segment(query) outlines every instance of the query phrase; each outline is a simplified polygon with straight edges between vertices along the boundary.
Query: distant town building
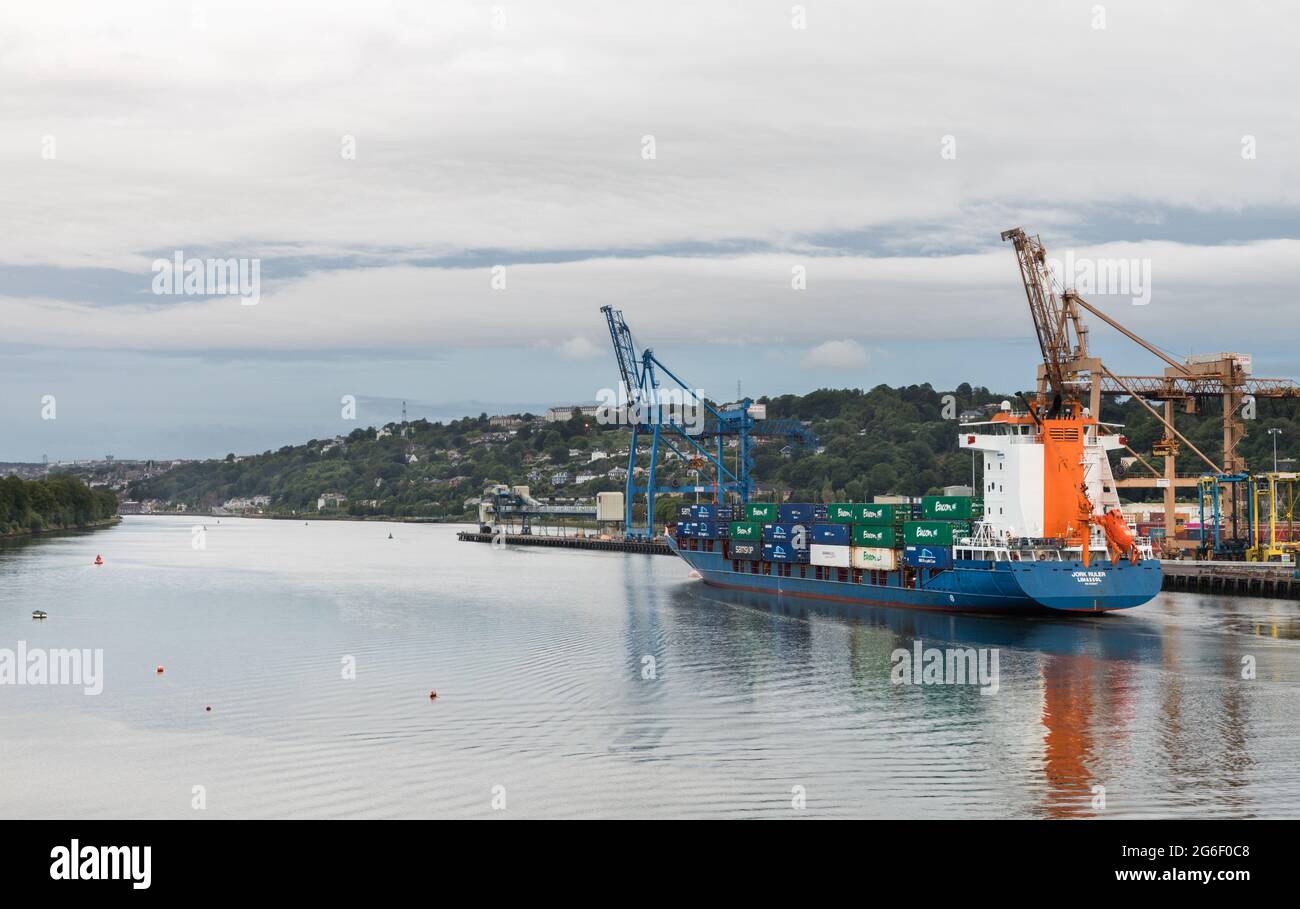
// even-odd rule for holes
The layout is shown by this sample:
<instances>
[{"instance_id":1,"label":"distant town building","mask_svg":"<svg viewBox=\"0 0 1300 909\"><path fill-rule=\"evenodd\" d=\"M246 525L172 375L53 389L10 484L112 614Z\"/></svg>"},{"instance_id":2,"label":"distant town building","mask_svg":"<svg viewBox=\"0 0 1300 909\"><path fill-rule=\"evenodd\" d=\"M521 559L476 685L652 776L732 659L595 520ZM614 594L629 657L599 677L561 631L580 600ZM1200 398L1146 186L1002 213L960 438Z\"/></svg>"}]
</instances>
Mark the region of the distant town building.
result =
<instances>
[{"instance_id":1,"label":"distant town building","mask_svg":"<svg viewBox=\"0 0 1300 909\"><path fill-rule=\"evenodd\" d=\"M259 495L250 497L238 497L229 499L220 506L223 510L234 513L257 509L269 506L272 497L265 495Z\"/></svg>"},{"instance_id":2,"label":"distant town building","mask_svg":"<svg viewBox=\"0 0 1300 909\"><path fill-rule=\"evenodd\" d=\"M546 415L547 422L554 422L571 420L575 410L584 417L597 417L601 405L592 405L571 405L549 408Z\"/></svg>"},{"instance_id":3,"label":"distant town building","mask_svg":"<svg viewBox=\"0 0 1300 909\"><path fill-rule=\"evenodd\" d=\"M553 474L550 479L552 485L557 487L567 485L573 482L573 475L567 471L562 471Z\"/></svg>"},{"instance_id":4,"label":"distant town building","mask_svg":"<svg viewBox=\"0 0 1300 909\"><path fill-rule=\"evenodd\" d=\"M346 496L340 493L329 492L321 495L318 499L317 505L318 511L322 511L328 508L338 507L347 501Z\"/></svg>"}]
</instances>

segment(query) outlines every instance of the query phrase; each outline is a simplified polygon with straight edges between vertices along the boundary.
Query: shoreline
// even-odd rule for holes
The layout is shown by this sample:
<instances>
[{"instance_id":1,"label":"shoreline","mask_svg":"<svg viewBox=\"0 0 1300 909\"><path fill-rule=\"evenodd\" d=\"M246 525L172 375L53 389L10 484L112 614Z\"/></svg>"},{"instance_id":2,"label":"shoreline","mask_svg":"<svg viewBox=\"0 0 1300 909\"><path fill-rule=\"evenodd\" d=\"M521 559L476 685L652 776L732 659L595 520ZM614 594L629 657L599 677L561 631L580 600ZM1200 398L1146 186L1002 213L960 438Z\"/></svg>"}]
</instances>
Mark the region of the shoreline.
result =
<instances>
[{"instance_id":1,"label":"shoreline","mask_svg":"<svg viewBox=\"0 0 1300 909\"><path fill-rule=\"evenodd\" d=\"M235 518L279 520L381 522L423 524L473 524L477 521L472 518L432 518L379 515L356 516L350 515L320 515L310 512L294 514L256 514L225 512L219 513L208 511L152 511L117 515L119 521L123 516L138 517L176 517Z\"/></svg>"},{"instance_id":2,"label":"shoreline","mask_svg":"<svg viewBox=\"0 0 1300 909\"><path fill-rule=\"evenodd\" d=\"M35 531L30 530L0 534L0 541L9 541L30 539L53 534L87 532L91 532L115 526L122 521L122 515L115 515L108 519L90 524L48 528Z\"/></svg>"}]
</instances>

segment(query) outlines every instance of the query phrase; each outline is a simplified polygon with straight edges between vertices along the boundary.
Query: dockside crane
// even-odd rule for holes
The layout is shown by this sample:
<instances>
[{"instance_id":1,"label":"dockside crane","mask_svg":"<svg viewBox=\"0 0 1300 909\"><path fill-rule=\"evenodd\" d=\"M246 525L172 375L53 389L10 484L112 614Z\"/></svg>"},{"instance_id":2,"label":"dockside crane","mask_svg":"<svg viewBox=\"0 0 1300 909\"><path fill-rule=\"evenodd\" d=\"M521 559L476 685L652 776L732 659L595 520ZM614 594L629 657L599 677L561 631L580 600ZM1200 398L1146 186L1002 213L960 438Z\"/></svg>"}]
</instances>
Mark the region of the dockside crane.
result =
<instances>
[{"instance_id":1,"label":"dockside crane","mask_svg":"<svg viewBox=\"0 0 1300 909\"><path fill-rule=\"evenodd\" d=\"M754 437L778 435L815 449L818 437L797 421L757 419L754 404L748 397L733 404L715 407L696 389L686 383L647 348L639 352L621 310L601 306L613 344L625 401L609 419L625 422L631 431L624 502L626 536L630 539L653 538L655 496L693 491L710 493L716 502L731 494L743 503L752 495L752 446ZM661 445L695 471L712 473L713 483L688 487L659 484L657 475L661 462ZM645 484L637 483L637 445L641 435L650 435L650 457ZM633 507L638 494L646 500L646 520L640 528L633 525ZM724 442L731 436L737 437L735 465L728 467ZM671 394L664 395L661 376L668 381Z\"/></svg>"},{"instance_id":2,"label":"dockside crane","mask_svg":"<svg viewBox=\"0 0 1300 909\"><path fill-rule=\"evenodd\" d=\"M1062 288L1059 297L1042 242L1017 227L1003 232L1000 238L1013 244L1044 360L1038 371L1039 407L1044 405L1050 390L1054 409L1067 400L1086 401L1091 413L1099 417L1103 395L1132 397L1161 424L1165 433L1154 445L1151 456L1165 458L1163 473L1132 448L1124 446L1153 476L1117 479L1118 487L1162 488L1164 492L1166 546L1175 544L1175 488L1200 488L1205 472L1184 476L1177 473L1176 458L1184 445L1209 469L1209 477L1232 478L1243 476L1247 468L1236 448L1246 433L1241 411L1248 400L1260 398L1300 398L1300 386L1288 379L1251 377L1248 355L1232 354L1190 357L1180 362L1127 328L1084 299L1074 288ZM1161 375L1117 376L1090 352L1083 312L1093 315L1167 364ZM1196 413L1199 405L1212 397L1222 401L1223 440L1222 463L1217 463L1182 434L1174 425L1174 403L1181 404L1185 413ZM1149 401L1163 404L1161 414Z\"/></svg>"}]
</instances>

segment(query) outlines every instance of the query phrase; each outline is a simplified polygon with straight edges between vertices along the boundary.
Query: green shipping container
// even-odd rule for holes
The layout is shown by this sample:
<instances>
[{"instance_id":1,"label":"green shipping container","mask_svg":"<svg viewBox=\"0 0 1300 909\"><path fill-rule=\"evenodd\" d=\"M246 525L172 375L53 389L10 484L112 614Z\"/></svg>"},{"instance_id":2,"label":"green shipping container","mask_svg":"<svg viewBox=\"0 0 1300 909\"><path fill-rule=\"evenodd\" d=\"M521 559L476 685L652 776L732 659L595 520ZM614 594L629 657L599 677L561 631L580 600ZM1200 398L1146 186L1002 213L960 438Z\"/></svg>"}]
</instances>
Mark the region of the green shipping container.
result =
<instances>
[{"instance_id":1,"label":"green shipping container","mask_svg":"<svg viewBox=\"0 0 1300 909\"><path fill-rule=\"evenodd\" d=\"M761 537L761 525L756 522L730 522L730 537L732 540L753 541L758 541Z\"/></svg>"},{"instance_id":2,"label":"green shipping container","mask_svg":"<svg viewBox=\"0 0 1300 909\"><path fill-rule=\"evenodd\" d=\"M857 511L861 506L854 503L833 503L828 506L828 510L827 521L834 523L857 523Z\"/></svg>"},{"instance_id":3,"label":"green shipping container","mask_svg":"<svg viewBox=\"0 0 1300 909\"><path fill-rule=\"evenodd\" d=\"M967 496L925 496L922 501L923 515L926 520L958 520L967 521L974 517L974 500Z\"/></svg>"},{"instance_id":4,"label":"green shipping container","mask_svg":"<svg viewBox=\"0 0 1300 909\"><path fill-rule=\"evenodd\" d=\"M882 525L888 525L900 523L910 517L911 505L900 505L884 503L864 503L853 506L856 510L855 523Z\"/></svg>"},{"instance_id":5,"label":"green shipping container","mask_svg":"<svg viewBox=\"0 0 1300 909\"><path fill-rule=\"evenodd\" d=\"M773 522L777 520L778 512L778 506L773 503L749 503L745 506L745 517L748 522Z\"/></svg>"},{"instance_id":6,"label":"green shipping container","mask_svg":"<svg viewBox=\"0 0 1300 909\"><path fill-rule=\"evenodd\" d=\"M886 525L854 525L852 529L853 545L861 547L878 548L895 548L903 541L899 528Z\"/></svg>"},{"instance_id":7,"label":"green shipping container","mask_svg":"<svg viewBox=\"0 0 1300 909\"><path fill-rule=\"evenodd\" d=\"M907 545L926 545L949 546L953 544L953 525L943 521L922 521L918 522L905 522L904 527L904 540Z\"/></svg>"}]
</instances>

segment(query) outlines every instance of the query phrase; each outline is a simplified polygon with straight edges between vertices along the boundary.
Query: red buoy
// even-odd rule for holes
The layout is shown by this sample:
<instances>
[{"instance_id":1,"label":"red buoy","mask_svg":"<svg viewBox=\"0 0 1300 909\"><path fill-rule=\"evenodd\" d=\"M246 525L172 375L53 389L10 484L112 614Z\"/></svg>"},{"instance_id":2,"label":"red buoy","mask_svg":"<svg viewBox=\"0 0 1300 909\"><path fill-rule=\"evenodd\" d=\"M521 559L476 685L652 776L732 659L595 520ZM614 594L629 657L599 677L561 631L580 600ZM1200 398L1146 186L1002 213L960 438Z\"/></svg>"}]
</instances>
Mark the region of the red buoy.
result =
<instances>
[{"instance_id":1,"label":"red buoy","mask_svg":"<svg viewBox=\"0 0 1300 909\"><path fill-rule=\"evenodd\" d=\"M430 699L433 700L437 698L437 694L436 690L431 690L429 696Z\"/></svg>"},{"instance_id":2,"label":"red buoy","mask_svg":"<svg viewBox=\"0 0 1300 909\"><path fill-rule=\"evenodd\" d=\"M164 672L164 668L162 665L158 665L156 671L157 674L163 674Z\"/></svg>"},{"instance_id":3,"label":"red buoy","mask_svg":"<svg viewBox=\"0 0 1300 909\"><path fill-rule=\"evenodd\" d=\"M97 555L94 564L96 565L100 565L104 564L103 560L101 555Z\"/></svg>"}]
</instances>

